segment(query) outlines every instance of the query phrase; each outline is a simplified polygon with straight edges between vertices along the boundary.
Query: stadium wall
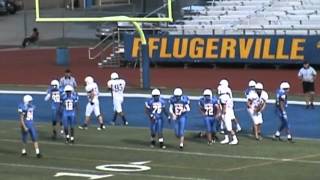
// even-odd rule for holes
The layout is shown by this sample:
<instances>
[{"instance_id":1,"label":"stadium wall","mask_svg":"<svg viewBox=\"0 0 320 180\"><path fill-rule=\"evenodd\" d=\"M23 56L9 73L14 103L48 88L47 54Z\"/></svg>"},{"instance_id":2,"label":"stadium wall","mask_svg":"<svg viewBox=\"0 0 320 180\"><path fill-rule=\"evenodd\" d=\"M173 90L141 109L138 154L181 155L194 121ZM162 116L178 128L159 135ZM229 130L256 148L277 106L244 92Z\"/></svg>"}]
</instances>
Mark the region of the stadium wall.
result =
<instances>
[{"instance_id":1,"label":"stadium wall","mask_svg":"<svg viewBox=\"0 0 320 180\"><path fill-rule=\"evenodd\" d=\"M223 62L230 63L234 62L241 63L253 63L292 64L300 64L302 61L307 60L312 64L320 64L320 60L317 55L320 54L320 36L282 36L278 35L264 36L256 36L221 35L211 36L206 35L174 36L170 35L168 36L149 36L148 39L149 57L152 61L171 62ZM136 60L139 55L141 40L137 37L131 34L126 34L124 38L126 52L125 53L125 58L130 61Z\"/></svg>"}]
</instances>

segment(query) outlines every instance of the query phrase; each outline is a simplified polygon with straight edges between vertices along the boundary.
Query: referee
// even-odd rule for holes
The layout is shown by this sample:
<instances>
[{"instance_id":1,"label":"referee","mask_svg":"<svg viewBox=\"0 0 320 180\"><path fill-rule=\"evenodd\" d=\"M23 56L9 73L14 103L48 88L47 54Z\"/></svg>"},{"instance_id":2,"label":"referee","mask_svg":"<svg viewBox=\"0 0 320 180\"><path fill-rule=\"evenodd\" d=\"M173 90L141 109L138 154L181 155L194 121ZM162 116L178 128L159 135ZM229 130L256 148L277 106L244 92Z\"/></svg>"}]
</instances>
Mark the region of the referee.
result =
<instances>
[{"instance_id":1,"label":"referee","mask_svg":"<svg viewBox=\"0 0 320 180\"><path fill-rule=\"evenodd\" d=\"M72 86L76 91L77 85L75 78L72 75L71 77L71 73L70 69L66 69L65 72L65 74L62 78L61 76L60 83L60 87L64 88L67 85L69 85Z\"/></svg>"},{"instance_id":2,"label":"referee","mask_svg":"<svg viewBox=\"0 0 320 180\"><path fill-rule=\"evenodd\" d=\"M307 109L311 107L313 110L314 108L314 104L315 88L314 81L315 83L316 76L317 74L314 68L310 66L308 61L304 61L303 66L299 71L298 76L299 78L302 82L303 89L303 93L305 94L306 107Z\"/></svg>"}]
</instances>

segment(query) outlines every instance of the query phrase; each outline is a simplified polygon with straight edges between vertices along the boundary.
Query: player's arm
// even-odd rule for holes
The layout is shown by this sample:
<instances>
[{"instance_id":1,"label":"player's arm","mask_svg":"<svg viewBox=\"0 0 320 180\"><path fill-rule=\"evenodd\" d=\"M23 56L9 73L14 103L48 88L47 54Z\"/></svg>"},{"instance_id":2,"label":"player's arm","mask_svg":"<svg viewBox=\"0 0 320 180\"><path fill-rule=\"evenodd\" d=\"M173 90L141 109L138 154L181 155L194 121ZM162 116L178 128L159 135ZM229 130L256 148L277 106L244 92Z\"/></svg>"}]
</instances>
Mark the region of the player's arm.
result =
<instances>
[{"instance_id":1,"label":"player's arm","mask_svg":"<svg viewBox=\"0 0 320 180\"><path fill-rule=\"evenodd\" d=\"M214 107L215 112L214 110L215 114L215 117L216 119L220 117L221 115L221 109L219 105L220 104L215 104Z\"/></svg>"},{"instance_id":2,"label":"player's arm","mask_svg":"<svg viewBox=\"0 0 320 180\"><path fill-rule=\"evenodd\" d=\"M199 105L198 103L199 107L200 113L205 116L205 110L203 105L201 101L199 101Z\"/></svg>"},{"instance_id":3,"label":"player's arm","mask_svg":"<svg viewBox=\"0 0 320 180\"><path fill-rule=\"evenodd\" d=\"M47 89L47 93L44 99L46 101L48 101L50 99L51 95L50 91L48 90Z\"/></svg>"},{"instance_id":4,"label":"player's arm","mask_svg":"<svg viewBox=\"0 0 320 180\"><path fill-rule=\"evenodd\" d=\"M20 125L21 127L24 131L28 131L28 129L25 124L24 120L25 114L26 113L21 110L19 110Z\"/></svg>"},{"instance_id":5,"label":"player's arm","mask_svg":"<svg viewBox=\"0 0 320 180\"><path fill-rule=\"evenodd\" d=\"M173 104L170 104L169 109L169 113L171 114L171 118L172 120L176 120L177 118L177 117L174 112L173 107L174 109Z\"/></svg>"},{"instance_id":6,"label":"player's arm","mask_svg":"<svg viewBox=\"0 0 320 180\"><path fill-rule=\"evenodd\" d=\"M148 103L147 101L145 104L145 114L149 117L150 121L153 121L154 119L154 113L153 115L151 107Z\"/></svg>"}]
</instances>

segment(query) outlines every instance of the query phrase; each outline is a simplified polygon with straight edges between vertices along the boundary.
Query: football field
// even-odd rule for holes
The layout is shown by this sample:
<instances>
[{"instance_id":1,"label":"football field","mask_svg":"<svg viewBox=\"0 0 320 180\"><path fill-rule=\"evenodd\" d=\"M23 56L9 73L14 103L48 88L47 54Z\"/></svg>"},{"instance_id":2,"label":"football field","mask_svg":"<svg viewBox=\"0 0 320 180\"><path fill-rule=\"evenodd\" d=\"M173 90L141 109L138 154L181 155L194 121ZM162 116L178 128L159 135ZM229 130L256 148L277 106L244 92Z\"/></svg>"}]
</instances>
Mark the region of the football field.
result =
<instances>
[{"instance_id":1,"label":"football field","mask_svg":"<svg viewBox=\"0 0 320 180\"><path fill-rule=\"evenodd\" d=\"M153 148L149 147L149 132L147 128L141 128L117 126L109 127L104 131L97 131L93 126L86 131L76 130L76 145L66 145L62 137L54 141L49 138L50 127L48 123L38 123L40 146L43 156L42 160L36 158L32 146L28 145L28 157L20 157L20 143L19 130L16 122L8 121L1 121L1 126L0 135L0 167L1 179L30 179L34 180L49 179L97 179L119 179L123 180L144 179L179 179L183 180L200 179L231 179L277 179L281 180L286 179L296 180L307 179L320 179L319 169L320 165L320 141L298 140L294 143L279 141L275 142L268 138L258 142L245 135L240 135L240 144L235 146L215 144L208 146L205 139L197 138L195 132L188 132L186 136L186 146L183 152L177 149L178 141L173 135L172 131L165 131L167 149Z\"/></svg>"},{"instance_id":2,"label":"football field","mask_svg":"<svg viewBox=\"0 0 320 180\"><path fill-rule=\"evenodd\" d=\"M41 180L52 179L119 179L123 180L146 179L170 179L187 180L200 179L204 180L215 179L232 180L243 179L247 180L266 179L281 180L285 179L296 180L320 179L320 141L312 139L299 139L295 137L314 138L319 138L319 123L317 110L306 110L299 103L289 105L288 112L292 125L295 143L289 143L285 141L274 141L269 137L274 131L278 124L272 104L268 104L265 114L264 132L265 138L259 142L247 134L250 127L250 121L246 112L244 103L237 101L235 105L236 115L241 121L243 129L239 136L240 143L236 146L215 144L208 146L205 139L197 137L198 131L203 128L203 123L197 108L197 98L192 97L191 106L192 110L189 115L185 146L183 151L178 150L178 141L175 137L170 124L165 124L166 129L164 133L167 149L153 148L149 147L149 136L148 121L143 112L143 103L149 95L127 95L124 107L130 126L109 126L103 131L96 131L95 119L88 130L75 129L76 144L72 145L65 144L62 135L55 141L51 140L50 105L43 100L45 94L37 92L1 92L0 97L0 171L1 179L10 179L14 180L23 179ZM31 143L27 147L28 157L20 157L21 146L20 133L17 120L17 105L25 93L33 93L34 102L36 106L35 119L39 135L40 149L43 155L43 159L37 159ZM107 122L111 120L111 100L109 96L101 96L102 111ZM83 117L83 112L86 101L86 97L80 96L80 111L78 119L81 123ZM220 140L224 137L219 134Z\"/></svg>"}]
</instances>

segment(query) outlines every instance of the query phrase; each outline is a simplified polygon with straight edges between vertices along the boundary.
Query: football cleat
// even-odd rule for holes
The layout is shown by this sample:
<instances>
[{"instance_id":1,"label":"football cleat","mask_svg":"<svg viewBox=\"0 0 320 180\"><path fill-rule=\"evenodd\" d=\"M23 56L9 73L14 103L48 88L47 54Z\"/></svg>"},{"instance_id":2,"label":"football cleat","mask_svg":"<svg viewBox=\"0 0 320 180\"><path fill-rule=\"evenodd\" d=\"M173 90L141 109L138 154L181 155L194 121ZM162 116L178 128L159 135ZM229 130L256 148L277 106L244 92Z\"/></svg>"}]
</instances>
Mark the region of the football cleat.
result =
<instances>
[{"instance_id":1,"label":"football cleat","mask_svg":"<svg viewBox=\"0 0 320 180\"><path fill-rule=\"evenodd\" d=\"M37 159L38 158L42 158L42 156L39 152L38 154L36 154Z\"/></svg>"},{"instance_id":2,"label":"football cleat","mask_svg":"<svg viewBox=\"0 0 320 180\"><path fill-rule=\"evenodd\" d=\"M156 143L155 139L154 141L153 139L150 144L150 147L153 148L155 147Z\"/></svg>"},{"instance_id":3,"label":"football cleat","mask_svg":"<svg viewBox=\"0 0 320 180\"><path fill-rule=\"evenodd\" d=\"M238 140L235 139L233 140L228 144L233 145L234 145L238 144Z\"/></svg>"},{"instance_id":4,"label":"football cleat","mask_svg":"<svg viewBox=\"0 0 320 180\"><path fill-rule=\"evenodd\" d=\"M229 139L227 138L225 139L221 141L220 140L220 144L225 144L229 143Z\"/></svg>"},{"instance_id":5,"label":"football cleat","mask_svg":"<svg viewBox=\"0 0 320 180\"><path fill-rule=\"evenodd\" d=\"M163 142L160 142L160 148L162 149L166 149L166 147Z\"/></svg>"},{"instance_id":6,"label":"football cleat","mask_svg":"<svg viewBox=\"0 0 320 180\"><path fill-rule=\"evenodd\" d=\"M272 139L275 141L277 141L277 140L281 141L281 140L280 136L275 135L274 134Z\"/></svg>"},{"instance_id":7,"label":"football cleat","mask_svg":"<svg viewBox=\"0 0 320 180\"><path fill-rule=\"evenodd\" d=\"M124 123L125 126L128 126L128 122L126 120Z\"/></svg>"},{"instance_id":8,"label":"football cleat","mask_svg":"<svg viewBox=\"0 0 320 180\"><path fill-rule=\"evenodd\" d=\"M86 130L88 129L88 126L86 125L82 125L78 127L79 129Z\"/></svg>"},{"instance_id":9,"label":"football cleat","mask_svg":"<svg viewBox=\"0 0 320 180\"><path fill-rule=\"evenodd\" d=\"M26 157L27 155L27 153L21 153L21 157Z\"/></svg>"},{"instance_id":10,"label":"football cleat","mask_svg":"<svg viewBox=\"0 0 320 180\"><path fill-rule=\"evenodd\" d=\"M184 144L180 143L179 148L181 150L183 150L184 146Z\"/></svg>"}]
</instances>

